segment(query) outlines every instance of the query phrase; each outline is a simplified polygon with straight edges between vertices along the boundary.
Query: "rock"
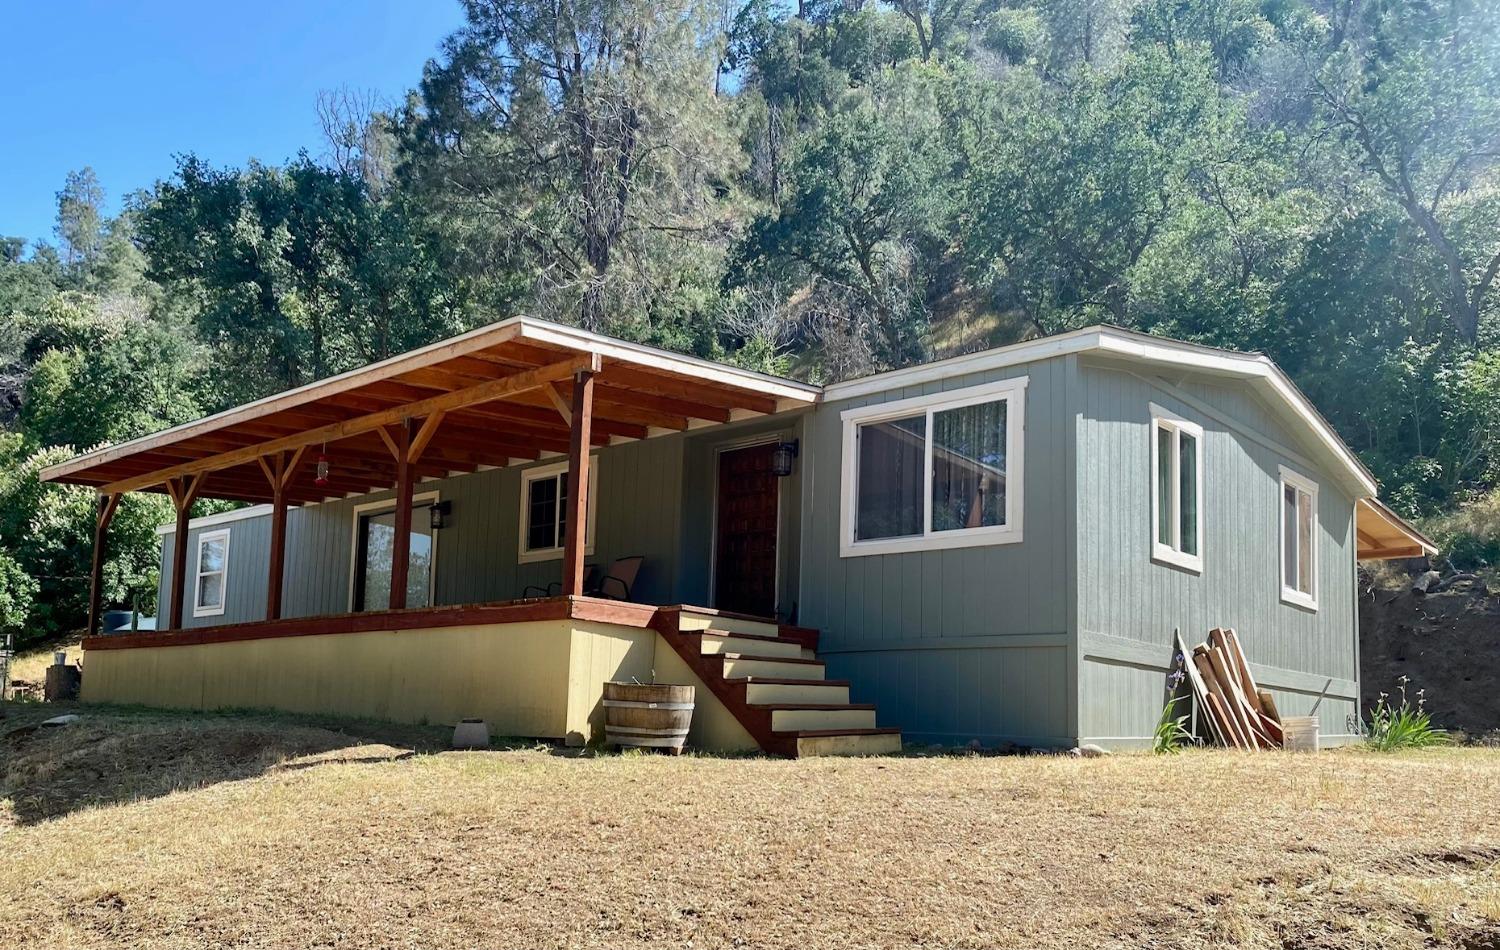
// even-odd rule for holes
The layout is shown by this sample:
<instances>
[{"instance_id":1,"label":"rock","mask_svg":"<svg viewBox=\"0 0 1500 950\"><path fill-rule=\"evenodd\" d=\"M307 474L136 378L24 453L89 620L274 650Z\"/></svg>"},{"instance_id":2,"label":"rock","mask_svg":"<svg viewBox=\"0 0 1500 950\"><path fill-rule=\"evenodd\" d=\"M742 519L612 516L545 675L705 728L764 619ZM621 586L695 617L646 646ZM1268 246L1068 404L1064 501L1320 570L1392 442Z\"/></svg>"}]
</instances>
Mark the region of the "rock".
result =
<instances>
[{"instance_id":1,"label":"rock","mask_svg":"<svg viewBox=\"0 0 1500 950\"><path fill-rule=\"evenodd\" d=\"M43 721L41 725L47 727L54 727L67 725L81 720L82 716L75 714L65 714Z\"/></svg>"},{"instance_id":2,"label":"rock","mask_svg":"<svg viewBox=\"0 0 1500 950\"><path fill-rule=\"evenodd\" d=\"M1433 591L1441 580L1441 576L1437 571L1429 570L1414 579L1412 585L1412 594L1419 596L1424 596Z\"/></svg>"},{"instance_id":3,"label":"rock","mask_svg":"<svg viewBox=\"0 0 1500 950\"><path fill-rule=\"evenodd\" d=\"M1076 757L1090 758L1105 757L1112 753L1100 746L1093 744L1085 744L1070 750L1070 754Z\"/></svg>"}]
</instances>

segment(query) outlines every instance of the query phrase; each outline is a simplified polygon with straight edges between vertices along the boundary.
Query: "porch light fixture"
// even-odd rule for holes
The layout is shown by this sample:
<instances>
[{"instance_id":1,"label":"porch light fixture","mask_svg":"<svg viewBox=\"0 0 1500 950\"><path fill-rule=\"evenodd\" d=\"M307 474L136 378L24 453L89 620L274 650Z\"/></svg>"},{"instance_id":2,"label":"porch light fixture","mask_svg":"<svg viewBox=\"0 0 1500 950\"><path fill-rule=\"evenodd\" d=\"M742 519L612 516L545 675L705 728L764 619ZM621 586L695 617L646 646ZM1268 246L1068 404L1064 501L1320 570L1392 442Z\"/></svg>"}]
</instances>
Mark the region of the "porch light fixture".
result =
<instances>
[{"instance_id":1,"label":"porch light fixture","mask_svg":"<svg viewBox=\"0 0 1500 950\"><path fill-rule=\"evenodd\" d=\"M430 507L430 527L435 530L444 528L446 525L446 520L451 510L451 501L446 500L434 503Z\"/></svg>"},{"instance_id":2,"label":"porch light fixture","mask_svg":"<svg viewBox=\"0 0 1500 950\"><path fill-rule=\"evenodd\" d=\"M793 470L793 460L799 455L799 440L793 440L779 443L774 451L772 459L772 471L778 477L786 477L791 475Z\"/></svg>"}]
</instances>

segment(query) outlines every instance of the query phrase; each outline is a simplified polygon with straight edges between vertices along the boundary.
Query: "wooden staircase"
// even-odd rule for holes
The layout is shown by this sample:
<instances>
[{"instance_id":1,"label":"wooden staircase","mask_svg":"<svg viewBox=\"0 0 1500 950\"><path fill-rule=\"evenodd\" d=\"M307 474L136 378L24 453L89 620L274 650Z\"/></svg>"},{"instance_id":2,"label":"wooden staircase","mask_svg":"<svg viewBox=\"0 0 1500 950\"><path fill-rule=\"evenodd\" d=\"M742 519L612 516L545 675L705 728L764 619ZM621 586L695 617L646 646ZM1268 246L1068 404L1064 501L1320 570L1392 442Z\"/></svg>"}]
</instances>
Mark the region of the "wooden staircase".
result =
<instances>
[{"instance_id":1,"label":"wooden staircase","mask_svg":"<svg viewBox=\"0 0 1500 950\"><path fill-rule=\"evenodd\" d=\"M692 607L666 607L658 609L653 626L767 753L792 757L819 755L876 755L901 751L900 729L877 727L875 705L849 703L849 681L825 680L823 663L816 658L817 630L780 626L775 621Z\"/></svg>"}]
</instances>

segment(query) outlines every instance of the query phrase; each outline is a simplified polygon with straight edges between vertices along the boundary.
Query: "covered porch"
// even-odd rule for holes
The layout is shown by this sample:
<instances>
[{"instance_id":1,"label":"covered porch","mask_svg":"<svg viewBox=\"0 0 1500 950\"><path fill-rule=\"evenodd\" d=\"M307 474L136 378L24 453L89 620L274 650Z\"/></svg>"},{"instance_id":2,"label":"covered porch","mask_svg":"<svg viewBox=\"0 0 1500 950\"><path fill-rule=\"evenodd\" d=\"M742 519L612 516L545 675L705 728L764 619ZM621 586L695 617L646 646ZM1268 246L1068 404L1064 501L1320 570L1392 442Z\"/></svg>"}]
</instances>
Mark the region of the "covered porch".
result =
<instances>
[{"instance_id":1,"label":"covered porch","mask_svg":"<svg viewBox=\"0 0 1500 950\"><path fill-rule=\"evenodd\" d=\"M774 456L790 454L818 388L519 317L356 371L52 467L43 478L93 487L99 493L84 690L85 699L195 709L259 707L431 723L483 716L498 733L584 743L601 735L603 682L634 677L694 685L700 698L690 742L702 748L799 754L878 752L900 747L898 730L876 728L874 707L850 704L848 683L825 680L814 633L792 625L796 600L778 609L797 544L784 542L784 521L798 517L797 478L778 478ZM158 631L99 636L101 575L111 520L123 494L134 491L164 492L174 501L176 523L163 529L162 607ZM589 565L602 577L629 554L645 555L641 581L591 589ZM201 497L229 499L249 506L194 520L192 504ZM759 605L752 611L675 605L684 601Z\"/></svg>"},{"instance_id":2,"label":"covered porch","mask_svg":"<svg viewBox=\"0 0 1500 950\"><path fill-rule=\"evenodd\" d=\"M102 449L45 470L43 479L91 486L99 492L88 633L99 633L99 583L112 518L121 497L131 491L163 492L172 498L176 517L158 630L184 629L187 587L203 579L189 576L191 510L200 497L257 504L270 528L262 554L264 609L237 619L279 620L299 585L318 583L307 567L288 571L288 512L353 499L378 496L390 513L378 528L386 568L375 585L345 606L350 610L402 609L436 602L407 603L422 587L412 584L413 538L423 545L422 526L411 523L415 504L434 502L420 513L438 527L451 506L433 487L478 472L519 469L550 458L548 483L531 487L533 501L554 506L539 524L530 524L524 510L515 526L497 524L492 531L540 532L546 539L533 551L522 538L520 560L539 565L526 573L547 594L583 596L595 523L609 520L611 512L598 513L590 467L603 449L787 414L815 403L818 388L530 319L517 317L389 360L118 446ZM630 600L630 592L616 588L610 595ZM505 599L521 596L517 590L499 593Z\"/></svg>"}]
</instances>

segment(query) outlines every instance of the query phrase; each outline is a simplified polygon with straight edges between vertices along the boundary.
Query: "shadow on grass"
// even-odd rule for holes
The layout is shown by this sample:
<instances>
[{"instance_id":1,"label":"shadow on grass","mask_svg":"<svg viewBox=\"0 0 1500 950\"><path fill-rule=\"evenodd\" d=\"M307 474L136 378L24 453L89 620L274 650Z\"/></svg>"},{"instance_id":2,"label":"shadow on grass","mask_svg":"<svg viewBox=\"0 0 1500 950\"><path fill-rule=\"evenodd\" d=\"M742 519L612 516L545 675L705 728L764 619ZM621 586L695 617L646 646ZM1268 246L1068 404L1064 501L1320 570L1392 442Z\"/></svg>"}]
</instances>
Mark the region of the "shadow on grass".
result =
<instances>
[{"instance_id":1,"label":"shadow on grass","mask_svg":"<svg viewBox=\"0 0 1500 950\"><path fill-rule=\"evenodd\" d=\"M9 800L8 817L0 807L0 827L7 822L30 824L56 818L82 809L153 798L275 772L401 761L448 750L452 728L246 710L200 712L75 703L0 702L0 800ZM492 743L491 750L546 748L534 740L503 740ZM71 712L81 717L67 726L42 726L45 720ZM578 756L585 750L555 748L554 755Z\"/></svg>"}]
</instances>

